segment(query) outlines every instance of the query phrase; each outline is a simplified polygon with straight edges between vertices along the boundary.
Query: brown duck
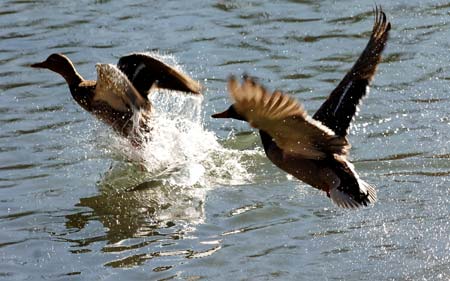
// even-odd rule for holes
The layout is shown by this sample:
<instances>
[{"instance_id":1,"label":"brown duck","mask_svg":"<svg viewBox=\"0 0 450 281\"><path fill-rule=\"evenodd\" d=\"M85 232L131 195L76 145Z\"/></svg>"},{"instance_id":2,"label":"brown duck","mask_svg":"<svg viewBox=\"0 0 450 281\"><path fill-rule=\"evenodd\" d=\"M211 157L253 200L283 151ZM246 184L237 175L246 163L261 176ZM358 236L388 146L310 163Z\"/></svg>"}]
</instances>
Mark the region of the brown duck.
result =
<instances>
[{"instance_id":1,"label":"brown duck","mask_svg":"<svg viewBox=\"0 0 450 281\"><path fill-rule=\"evenodd\" d=\"M46 68L60 74L66 80L73 98L82 107L104 122L112 126L118 133L140 143L139 139L135 133L140 130L148 131L147 122L152 109L148 96L153 90L158 88L186 92L200 95L201 85L180 71L149 55L141 53L134 53L120 58L117 66L106 64L96 64L97 81L85 80L76 70L69 58L62 54L52 54L45 61L30 65L36 68ZM140 120L132 120L132 116L139 116Z\"/></svg>"},{"instance_id":2,"label":"brown duck","mask_svg":"<svg viewBox=\"0 0 450 281\"><path fill-rule=\"evenodd\" d=\"M244 78L242 85L232 77L228 84L230 94L234 102L226 111L212 115L216 118L231 118L246 121L253 127L259 129L262 142L266 155L276 166L308 184L318 189L325 191L335 204L344 208L355 208L375 202L377 198L376 191L372 186L360 179L353 166L347 158L350 145L347 139L348 128L362 97L366 95L370 84L375 74L377 66L381 60L381 54L387 41L390 24L382 11L377 9L375 15L375 22L370 39L365 49L353 67L326 100L312 118L306 112L300 103L280 91L276 91L272 94L250 78Z\"/></svg>"}]
</instances>

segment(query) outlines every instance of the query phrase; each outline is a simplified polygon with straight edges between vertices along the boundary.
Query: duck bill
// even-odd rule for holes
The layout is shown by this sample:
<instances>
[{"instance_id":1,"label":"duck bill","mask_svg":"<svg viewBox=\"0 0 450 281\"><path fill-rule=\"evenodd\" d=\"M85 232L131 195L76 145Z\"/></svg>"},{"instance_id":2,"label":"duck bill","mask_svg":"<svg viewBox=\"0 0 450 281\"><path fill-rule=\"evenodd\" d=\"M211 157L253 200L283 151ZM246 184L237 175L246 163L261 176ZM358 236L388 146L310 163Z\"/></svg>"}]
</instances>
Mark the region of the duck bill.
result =
<instances>
[{"instance_id":1,"label":"duck bill","mask_svg":"<svg viewBox=\"0 0 450 281\"><path fill-rule=\"evenodd\" d=\"M47 68L47 63L46 65L45 61L43 62L35 63L30 65L30 67L37 68Z\"/></svg>"},{"instance_id":2,"label":"duck bill","mask_svg":"<svg viewBox=\"0 0 450 281\"><path fill-rule=\"evenodd\" d=\"M229 109L228 109L224 111L219 113L216 113L210 116L213 118L231 118L230 114Z\"/></svg>"}]
</instances>

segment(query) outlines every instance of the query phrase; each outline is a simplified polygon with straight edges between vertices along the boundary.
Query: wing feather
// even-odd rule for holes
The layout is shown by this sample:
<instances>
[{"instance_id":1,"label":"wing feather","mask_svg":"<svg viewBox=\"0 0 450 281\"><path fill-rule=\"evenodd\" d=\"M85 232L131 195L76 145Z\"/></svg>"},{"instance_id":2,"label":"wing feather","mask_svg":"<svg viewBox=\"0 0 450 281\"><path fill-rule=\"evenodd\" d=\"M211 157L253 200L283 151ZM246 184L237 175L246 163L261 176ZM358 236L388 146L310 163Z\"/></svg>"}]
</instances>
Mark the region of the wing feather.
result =
<instances>
[{"instance_id":1,"label":"wing feather","mask_svg":"<svg viewBox=\"0 0 450 281\"><path fill-rule=\"evenodd\" d=\"M320 123L320 122L309 117L303 106L294 99L279 91L270 94L267 90L250 78L245 78L241 86L235 78L231 78L228 84L229 90L234 102L234 109L247 120L252 127L259 129L267 133L273 138L277 145L287 153L299 155L304 158L311 159L324 159L328 153L346 154L348 150L348 143L345 137L336 136L333 131Z\"/></svg>"},{"instance_id":2,"label":"wing feather","mask_svg":"<svg viewBox=\"0 0 450 281\"><path fill-rule=\"evenodd\" d=\"M97 64L96 67L98 77L95 92L94 100L97 101L105 102L115 109L124 112L133 109L150 109L150 104L149 100L141 96L128 79L118 68L113 65L107 64Z\"/></svg>"},{"instance_id":3,"label":"wing feather","mask_svg":"<svg viewBox=\"0 0 450 281\"><path fill-rule=\"evenodd\" d=\"M194 80L186 74L172 66L167 64L150 53L134 53L121 57L117 65L120 70L124 73L143 97L147 97L152 87L155 87L178 91L186 92L196 94L201 94L202 87L201 84Z\"/></svg>"},{"instance_id":4,"label":"wing feather","mask_svg":"<svg viewBox=\"0 0 450 281\"><path fill-rule=\"evenodd\" d=\"M369 86L375 75L377 67L381 60L381 56L386 44L391 26L387 19L385 14L378 6L375 11L375 20L370 39L366 47L352 68L330 95L318 110L313 117L314 118L333 130L337 135L346 136L351 122L358 109L361 100L368 92Z\"/></svg>"}]
</instances>

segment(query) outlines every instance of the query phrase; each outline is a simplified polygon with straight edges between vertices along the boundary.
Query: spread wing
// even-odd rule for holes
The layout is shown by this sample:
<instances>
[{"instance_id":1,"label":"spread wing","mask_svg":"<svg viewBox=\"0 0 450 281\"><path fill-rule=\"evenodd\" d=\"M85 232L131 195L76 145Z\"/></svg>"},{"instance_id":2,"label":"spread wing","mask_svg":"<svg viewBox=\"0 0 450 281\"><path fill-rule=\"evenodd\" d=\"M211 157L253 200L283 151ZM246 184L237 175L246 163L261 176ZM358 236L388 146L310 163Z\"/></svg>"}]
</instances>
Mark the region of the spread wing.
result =
<instances>
[{"instance_id":1,"label":"spread wing","mask_svg":"<svg viewBox=\"0 0 450 281\"><path fill-rule=\"evenodd\" d=\"M151 104L147 98L142 97L128 79L118 68L113 65L107 64L96 64L97 76L97 82L95 92L94 101L98 101L105 102L116 110L124 112L133 109L150 109Z\"/></svg>"},{"instance_id":2,"label":"spread wing","mask_svg":"<svg viewBox=\"0 0 450 281\"><path fill-rule=\"evenodd\" d=\"M201 89L201 85L185 74L171 66L147 54L141 53L135 53L120 58L117 66L128 78L134 86L143 97L147 97L149 92L152 87L155 87L178 91L200 94Z\"/></svg>"},{"instance_id":3,"label":"spread wing","mask_svg":"<svg viewBox=\"0 0 450 281\"><path fill-rule=\"evenodd\" d=\"M330 129L308 116L306 112L300 104L292 98L278 91L270 94L261 86L249 78L245 78L242 84L239 84L235 78L229 79L229 91L235 103L233 105L237 113L244 117L252 127L259 129L269 134L280 148L286 153L295 154L308 159L321 159L325 158L327 153L347 154L348 144L346 138L337 136Z\"/></svg>"},{"instance_id":4,"label":"spread wing","mask_svg":"<svg viewBox=\"0 0 450 281\"><path fill-rule=\"evenodd\" d=\"M321 122L326 126L333 130L338 136L346 136L348 131L349 126L356 112L361 99L368 92L370 84L375 74L377 67L381 60L381 54L385 47L388 38L388 34L391 27L390 23L387 21L385 13L380 9L376 8L375 15L375 21L370 39L366 47L352 68L330 95L315 114L313 118Z\"/></svg>"}]
</instances>

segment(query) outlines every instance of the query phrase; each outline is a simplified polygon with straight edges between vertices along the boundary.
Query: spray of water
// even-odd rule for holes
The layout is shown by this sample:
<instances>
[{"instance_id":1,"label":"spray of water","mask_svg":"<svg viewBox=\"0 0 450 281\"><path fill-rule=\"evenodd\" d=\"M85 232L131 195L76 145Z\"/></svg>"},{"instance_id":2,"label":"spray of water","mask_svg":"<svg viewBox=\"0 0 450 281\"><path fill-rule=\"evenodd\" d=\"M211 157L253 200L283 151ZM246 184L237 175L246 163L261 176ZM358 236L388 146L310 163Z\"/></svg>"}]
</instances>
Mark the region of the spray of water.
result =
<instances>
[{"instance_id":1,"label":"spray of water","mask_svg":"<svg viewBox=\"0 0 450 281\"><path fill-rule=\"evenodd\" d=\"M142 119L142 112L137 111L133 119L133 123L138 124L144 120L151 129L149 132L142 131L138 132L144 141L143 145L139 148L135 148L125 139L117 137L113 140L112 149L128 159L139 164L146 174L146 180L157 180L173 186L213 186L219 184L238 184L250 181L252 175L246 171L244 157L258 152L252 151L240 151L224 148L218 141L214 134L204 128L202 120L202 97L165 90L158 90L152 92L149 98L153 105L151 118ZM172 58L151 53L153 55L179 68Z\"/></svg>"}]
</instances>

